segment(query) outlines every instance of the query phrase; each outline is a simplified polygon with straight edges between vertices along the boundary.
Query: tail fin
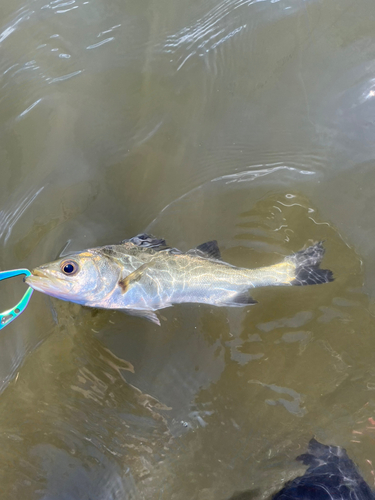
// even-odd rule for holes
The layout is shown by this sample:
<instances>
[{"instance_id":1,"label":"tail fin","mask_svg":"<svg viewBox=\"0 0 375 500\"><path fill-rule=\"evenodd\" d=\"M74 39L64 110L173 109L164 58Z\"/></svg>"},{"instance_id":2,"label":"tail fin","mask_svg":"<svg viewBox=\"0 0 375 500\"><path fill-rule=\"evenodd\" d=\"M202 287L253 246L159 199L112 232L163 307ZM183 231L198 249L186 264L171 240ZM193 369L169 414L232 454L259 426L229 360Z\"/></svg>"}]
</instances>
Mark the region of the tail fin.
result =
<instances>
[{"instance_id":1,"label":"tail fin","mask_svg":"<svg viewBox=\"0 0 375 500\"><path fill-rule=\"evenodd\" d=\"M332 271L324 269L320 269L319 266L325 252L322 242L319 242L286 258L285 261L295 265L295 278L289 283L292 285L298 286L320 284L330 282L334 280Z\"/></svg>"}]
</instances>

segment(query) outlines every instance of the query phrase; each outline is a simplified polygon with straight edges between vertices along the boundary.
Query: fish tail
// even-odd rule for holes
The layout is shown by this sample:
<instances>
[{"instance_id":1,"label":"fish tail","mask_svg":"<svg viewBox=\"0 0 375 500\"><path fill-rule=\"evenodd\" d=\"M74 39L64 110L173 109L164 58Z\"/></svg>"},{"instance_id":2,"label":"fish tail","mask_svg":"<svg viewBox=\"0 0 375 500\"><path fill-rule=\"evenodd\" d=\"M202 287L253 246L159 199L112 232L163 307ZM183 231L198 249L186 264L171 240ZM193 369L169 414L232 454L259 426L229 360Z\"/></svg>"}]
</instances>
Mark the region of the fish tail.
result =
<instances>
[{"instance_id":1,"label":"fish tail","mask_svg":"<svg viewBox=\"0 0 375 500\"><path fill-rule=\"evenodd\" d=\"M323 269L319 267L325 252L322 241L317 243L286 258L284 262L294 265L294 277L289 282L290 285L297 286L320 284L331 282L334 280L333 274L331 270Z\"/></svg>"}]
</instances>

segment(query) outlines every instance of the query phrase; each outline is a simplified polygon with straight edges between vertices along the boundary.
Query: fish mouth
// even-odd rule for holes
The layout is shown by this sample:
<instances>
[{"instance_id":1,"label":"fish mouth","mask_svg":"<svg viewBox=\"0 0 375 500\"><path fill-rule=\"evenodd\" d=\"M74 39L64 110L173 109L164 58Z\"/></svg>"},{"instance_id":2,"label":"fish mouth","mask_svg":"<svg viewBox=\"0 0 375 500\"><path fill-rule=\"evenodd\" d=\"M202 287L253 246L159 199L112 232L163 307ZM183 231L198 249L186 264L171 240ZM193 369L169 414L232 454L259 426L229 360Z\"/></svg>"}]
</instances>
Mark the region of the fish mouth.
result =
<instances>
[{"instance_id":1,"label":"fish mouth","mask_svg":"<svg viewBox=\"0 0 375 500\"><path fill-rule=\"evenodd\" d=\"M46 273L45 273L39 268L39 269L37 268L31 271L32 276L41 277L46 277ZM26 280L29 278L24 279Z\"/></svg>"},{"instance_id":2,"label":"fish mouth","mask_svg":"<svg viewBox=\"0 0 375 500\"><path fill-rule=\"evenodd\" d=\"M42 268L38 268L33 270L31 275L24 278L24 282L29 286L35 290L51 295L60 291L60 288L57 286L58 282L57 278L51 276L41 269Z\"/></svg>"},{"instance_id":3,"label":"fish mouth","mask_svg":"<svg viewBox=\"0 0 375 500\"><path fill-rule=\"evenodd\" d=\"M49 278L48 277L45 272L39 268L38 268L31 270L31 275L25 277L23 281L27 284L33 288L34 283L42 282L40 278L42 278L45 280Z\"/></svg>"},{"instance_id":4,"label":"fish mouth","mask_svg":"<svg viewBox=\"0 0 375 500\"><path fill-rule=\"evenodd\" d=\"M25 278L24 277L24 282L29 286L35 290L44 292L47 287L50 288L51 284L49 280L47 282L47 277L41 274L34 274Z\"/></svg>"}]
</instances>

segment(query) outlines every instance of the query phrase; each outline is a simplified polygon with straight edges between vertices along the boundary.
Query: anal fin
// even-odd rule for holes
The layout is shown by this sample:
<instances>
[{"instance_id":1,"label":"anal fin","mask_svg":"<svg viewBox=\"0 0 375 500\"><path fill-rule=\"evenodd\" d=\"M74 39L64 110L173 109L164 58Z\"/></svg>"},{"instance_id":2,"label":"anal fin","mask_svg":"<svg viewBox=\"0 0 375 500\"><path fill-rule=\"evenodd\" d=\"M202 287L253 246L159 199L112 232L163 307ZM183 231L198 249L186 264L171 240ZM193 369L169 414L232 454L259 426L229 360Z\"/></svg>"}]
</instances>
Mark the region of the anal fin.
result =
<instances>
[{"instance_id":1,"label":"anal fin","mask_svg":"<svg viewBox=\"0 0 375 500\"><path fill-rule=\"evenodd\" d=\"M217 305L221 305L229 307L243 307L249 305L253 305L257 303L257 301L251 297L247 291L246 291L238 293L229 299Z\"/></svg>"},{"instance_id":2,"label":"anal fin","mask_svg":"<svg viewBox=\"0 0 375 500\"><path fill-rule=\"evenodd\" d=\"M143 318L149 321L158 325L159 326L161 326L161 323L156 313L151 310L142 310L126 309L122 309L121 311L132 316L135 316Z\"/></svg>"}]
</instances>

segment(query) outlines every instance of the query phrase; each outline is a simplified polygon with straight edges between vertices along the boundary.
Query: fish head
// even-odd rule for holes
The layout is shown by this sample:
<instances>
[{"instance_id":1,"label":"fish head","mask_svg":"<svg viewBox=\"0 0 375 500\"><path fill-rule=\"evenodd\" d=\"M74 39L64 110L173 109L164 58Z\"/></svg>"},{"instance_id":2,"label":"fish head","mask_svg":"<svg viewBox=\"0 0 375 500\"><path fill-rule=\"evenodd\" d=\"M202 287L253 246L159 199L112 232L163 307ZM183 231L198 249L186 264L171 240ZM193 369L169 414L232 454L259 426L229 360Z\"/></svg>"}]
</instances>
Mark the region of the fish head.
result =
<instances>
[{"instance_id":1,"label":"fish head","mask_svg":"<svg viewBox=\"0 0 375 500\"><path fill-rule=\"evenodd\" d=\"M32 270L31 276L25 278L25 282L33 289L63 300L74 302L84 305L100 306L100 301L110 292L118 278L118 271L115 264L98 253L92 250L76 253L55 261L38 267Z\"/></svg>"}]
</instances>

